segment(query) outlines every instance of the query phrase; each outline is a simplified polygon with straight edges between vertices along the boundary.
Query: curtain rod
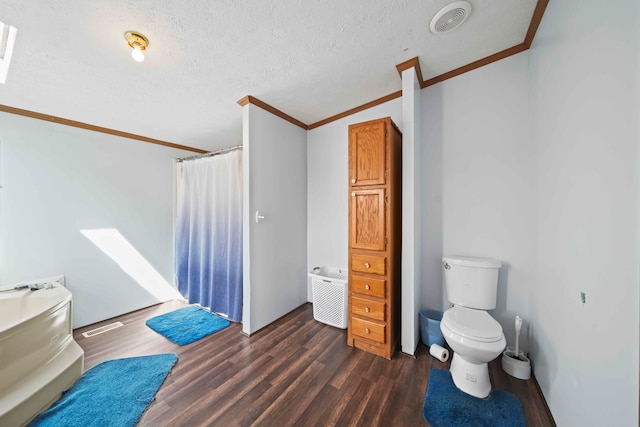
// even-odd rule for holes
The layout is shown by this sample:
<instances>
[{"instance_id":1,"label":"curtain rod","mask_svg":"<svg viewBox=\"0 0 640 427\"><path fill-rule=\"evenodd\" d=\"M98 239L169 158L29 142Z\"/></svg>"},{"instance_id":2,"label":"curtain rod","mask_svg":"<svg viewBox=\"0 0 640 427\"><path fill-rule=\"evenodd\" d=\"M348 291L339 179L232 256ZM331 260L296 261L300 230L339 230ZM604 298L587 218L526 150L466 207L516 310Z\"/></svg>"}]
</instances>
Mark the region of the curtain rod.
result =
<instances>
[{"instance_id":1,"label":"curtain rod","mask_svg":"<svg viewBox=\"0 0 640 427\"><path fill-rule=\"evenodd\" d=\"M217 151L200 154L183 158L180 158L176 159L176 162L181 162L191 160L218 155L222 154L239 149L243 149L243 145L238 145L238 146L222 149Z\"/></svg>"}]
</instances>

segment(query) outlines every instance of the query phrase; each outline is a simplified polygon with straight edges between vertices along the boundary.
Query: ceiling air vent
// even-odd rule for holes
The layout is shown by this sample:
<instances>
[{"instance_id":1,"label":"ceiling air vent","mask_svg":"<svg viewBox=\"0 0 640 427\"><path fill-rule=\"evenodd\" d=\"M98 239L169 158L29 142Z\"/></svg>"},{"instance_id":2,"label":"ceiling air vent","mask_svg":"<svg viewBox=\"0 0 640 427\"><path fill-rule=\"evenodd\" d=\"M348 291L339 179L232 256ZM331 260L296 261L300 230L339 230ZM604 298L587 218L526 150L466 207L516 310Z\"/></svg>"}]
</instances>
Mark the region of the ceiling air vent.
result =
<instances>
[{"instance_id":1,"label":"ceiling air vent","mask_svg":"<svg viewBox=\"0 0 640 427\"><path fill-rule=\"evenodd\" d=\"M466 1L457 1L450 4L441 9L433 18L430 24L430 28L433 33L442 33L451 31L458 27L467 20L472 10L472 7L470 3Z\"/></svg>"}]
</instances>

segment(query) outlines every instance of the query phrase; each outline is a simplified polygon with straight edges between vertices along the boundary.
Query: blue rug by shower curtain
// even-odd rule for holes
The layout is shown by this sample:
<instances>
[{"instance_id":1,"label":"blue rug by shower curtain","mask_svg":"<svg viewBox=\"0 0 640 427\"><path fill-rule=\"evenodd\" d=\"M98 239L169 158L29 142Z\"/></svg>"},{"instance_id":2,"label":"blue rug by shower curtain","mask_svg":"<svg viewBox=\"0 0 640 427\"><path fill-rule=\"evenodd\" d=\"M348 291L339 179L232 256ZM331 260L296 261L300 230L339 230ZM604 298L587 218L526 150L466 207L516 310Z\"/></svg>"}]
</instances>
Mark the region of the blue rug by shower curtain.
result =
<instances>
[{"instance_id":1,"label":"blue rug by shower curtain","mask_svg":"<svg viewBox=\"0 0 640 427\"><path fill-rule=\"evenodd\" d=\"M481 399L467 394L458 389L452 380L450 372L434 368L429 372L427 389L423 405L423 418L433 427L473 426L478 427L526 427L521 403L513 394L500 390L492 390L487 398Z\"/></svg>"},{"instance_id":2,"label":"blue rug by shower curtain","mask_svg":"<svg viewBox=\"0 0 640 427\"><path fill-rule=\"evenodd\" d=\"M147 407L151 402L178 358L177 354L160 354L156 355L119 359L103 362L89 370L47 410L37 416L29 425L40 427L94 427L122 427L135 426Z\"/></svg>"},{"instance_id":3,"label":"blue rug by shower curtain","mask_svg":"<svg viewBox=\"0 0 640 427\"><path fill-rule=\"evenodd\" d=\"M177 197L175 235L175 281L180 292L191 304L198 304L214 312L226 314L231 321L238 322L242 319L243 254L242 241L242 150L237 150L225 154L185 161L177 163Z\"/></svg>"},{"instance_id":4,"label":"blue rug by shower curtain","mask_svg":"<svg viewBox=\"0 0 640 427\"><path fill-rule=\"evenodd\" d=\"M230 325L229 321L199 307L194 306L190 306L151 318L146 321L147 326L176 344L181 345L186 345L219 331Z\"/></svg>"}]
</instances>

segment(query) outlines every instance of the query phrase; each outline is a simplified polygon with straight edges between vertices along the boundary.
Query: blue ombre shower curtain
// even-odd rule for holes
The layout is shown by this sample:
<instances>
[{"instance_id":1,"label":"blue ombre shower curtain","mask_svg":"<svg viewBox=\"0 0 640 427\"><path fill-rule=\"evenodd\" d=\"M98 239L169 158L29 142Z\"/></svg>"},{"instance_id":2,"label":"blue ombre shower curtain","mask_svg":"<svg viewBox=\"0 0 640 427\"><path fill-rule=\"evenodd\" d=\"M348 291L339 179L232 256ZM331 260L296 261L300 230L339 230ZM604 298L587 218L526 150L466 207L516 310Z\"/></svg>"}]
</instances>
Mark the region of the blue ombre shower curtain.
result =
<instances>
[{"instance_id":1,"label":"blue ombre shower curtain","mask_svg":"<svg viewBox=\"0 0 640 427\"><path fill-rule=\"evenodd\" d=\"M213 312L223 313L232 321L240 322L242 315L242 284L243 280L242 255L242 150L236 150L225 154L184 161L177 163L177 203L175 233L175 273L178 290L191 303L196 303L208 308Z\"/></svg>"}]
</instances>

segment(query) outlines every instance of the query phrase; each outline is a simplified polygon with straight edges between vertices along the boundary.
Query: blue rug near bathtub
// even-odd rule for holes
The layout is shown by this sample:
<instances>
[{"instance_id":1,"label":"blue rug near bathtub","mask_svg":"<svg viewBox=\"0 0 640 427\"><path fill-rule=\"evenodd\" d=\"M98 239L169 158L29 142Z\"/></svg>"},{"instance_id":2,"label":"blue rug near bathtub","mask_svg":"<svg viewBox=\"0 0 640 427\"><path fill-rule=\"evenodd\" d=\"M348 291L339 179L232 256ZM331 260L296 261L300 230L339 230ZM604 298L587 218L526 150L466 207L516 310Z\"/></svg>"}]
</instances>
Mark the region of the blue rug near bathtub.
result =
<instances>
[{"instance_id":1,"label":"blue rug near bathtub","mask_svg":"<svg viewBox=\"0 0 640 427\"><path fill-rule=\"evenodd\" d=\"M190 306L168 313L154 317L146 321L147 326L176 344L181 345L186 345L219 331L230 325L230 321L201 308L196 306Z\"/></svg>"},{"instance_id":2,"label":"blue rug near bathtub","mask_svg":"<svg viewBox=\"0 0 640 427\"><path fill-rule=\"evenodd\" d=\"M89 370L47 410L36 417L29 425L41 427L78 426L88 427L119 426L135 426L142 415L151 402L179 357L175 354L162 354L156 355L119 359L103 362Z\"/></svg>"},{"instance_id":3,"label":"blue rug near bathtub","mask_svg":"<svg viewBox=\"0 0 640 427\"><path fill-rule=\"evenodd\" d=\"M437 369L431 369L428 378L428 384L423 406L423 419L433 427L475 426L480 427L526 427L521 403L513 394L500 390L492 390L487 398L481 399L467 394L461 391L455 386L449 371Z\"/></svg>"}]
</instances>

